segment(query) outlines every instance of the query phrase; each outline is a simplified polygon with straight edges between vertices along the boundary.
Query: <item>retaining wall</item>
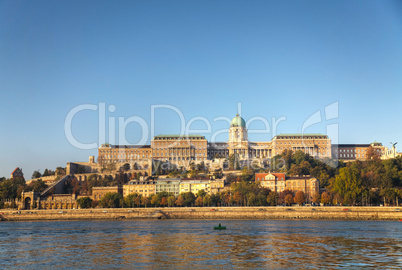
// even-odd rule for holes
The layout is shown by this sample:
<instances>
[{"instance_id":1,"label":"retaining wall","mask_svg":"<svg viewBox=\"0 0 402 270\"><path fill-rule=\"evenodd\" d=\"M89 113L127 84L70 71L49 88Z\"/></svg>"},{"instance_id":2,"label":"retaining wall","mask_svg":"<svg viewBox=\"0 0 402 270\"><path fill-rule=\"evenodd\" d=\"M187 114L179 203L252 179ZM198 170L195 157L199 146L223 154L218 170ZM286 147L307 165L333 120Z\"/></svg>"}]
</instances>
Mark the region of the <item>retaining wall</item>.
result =
<instances>
[{"instance_id":1,"label":"retaining wall","mask_svg":"<svg viewBox=\"0 0 402 270\"><path fill-rule=\"evenodd\" d=\"M396 211L400 208L394 207L201 207L190 207L176 208L125 208L103 209L81 209L59 210L0 210L0 219L4 221L48 220L86 220L109 219L145 219L149 218L172 219L331 219L354 220L402 220L402 211Z\"/></svg>"}]
</instances>

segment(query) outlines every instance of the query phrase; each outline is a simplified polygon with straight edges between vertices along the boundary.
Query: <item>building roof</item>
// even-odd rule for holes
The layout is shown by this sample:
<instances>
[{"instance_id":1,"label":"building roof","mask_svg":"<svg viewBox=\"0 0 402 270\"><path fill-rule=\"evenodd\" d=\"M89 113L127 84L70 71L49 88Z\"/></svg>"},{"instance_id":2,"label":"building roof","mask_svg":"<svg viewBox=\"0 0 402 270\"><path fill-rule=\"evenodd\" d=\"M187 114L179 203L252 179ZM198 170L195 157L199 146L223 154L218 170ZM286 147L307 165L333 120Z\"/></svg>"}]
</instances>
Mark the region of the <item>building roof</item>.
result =
<instances>
[{"instance_id":1,"label":"building roof","mask_svg":"<svg viewBox=\"0 0 402 270\"><path fill-rule=\"evenodd\" d=\"M318 137L316 136L328 138L328 136L323 134L317 133L290 133L288 134L280 134L276 135L273 139L278 138L278 139L282 137Z\"/></svg>"},{"instance_id":2,"label":"building roof","mask_svg":"<svg viewBox=\"0 0 402 270\"><path fill-rule=\"evenodd\" d=\"M230 127L246 127L246 123L242 117L241 118L239 114L236 114L236 117L233 118L230 124Z\"/></svg>"},{"instance_id":3,"label":"building roof","mask_svg":"<svg viewBox=\"0 0 402 270\"><path fill-rule=\"evenodd\" d=\"M266 178L264 177L268 175L271 174L278 178L283 178L284 181L286 177L285 173L256 173L255 175L256 179L257 177L260 178L258 177Z\"/></svg>"},{"instance_id":4,"label":"building roof","mask_svg":"<svg viewBox=\"0 0 402 270\"><path fill-rule=\"evenodd\" d=\"M111 148L115 149L119 148L117 149L124 148L137 149L144 148L151 148L151 146L149 145L113 145L107 144L103 145L103 143L100 148Z\"/></svg>"},{"instance_id":5,"label":"building roof","mask_svg":"<svg viewBox=\"0 0 402 270\"><path fill-rule=\"evenodd\" d=\"M197 134L162 134L154 137L154 139L171 138L186 138L186 139L190 138L197 139L205 139L205 137L201 135Z\"/></svg>"},{"instance_id":6,"label":"building roof","mask_svg":"<svg viewBox=\"0 0 402 270\"><path fill-rule=\"evenodd\" d=\"M344 148L349 147L368 147L371 145L369 144L332 144L332 148L341 147L341 148L346 147Z\"/></svg>"},{"instance_id":7,"label":"building roof","mask_svg":"<svg viewBox=\"0 0 402 270\"><path fill-rule=\"evenodd\" d=\"M17 166L11 174L13 174L18 170L20 170L19 166L18 168Z\"/></svg>"}]
</instances>

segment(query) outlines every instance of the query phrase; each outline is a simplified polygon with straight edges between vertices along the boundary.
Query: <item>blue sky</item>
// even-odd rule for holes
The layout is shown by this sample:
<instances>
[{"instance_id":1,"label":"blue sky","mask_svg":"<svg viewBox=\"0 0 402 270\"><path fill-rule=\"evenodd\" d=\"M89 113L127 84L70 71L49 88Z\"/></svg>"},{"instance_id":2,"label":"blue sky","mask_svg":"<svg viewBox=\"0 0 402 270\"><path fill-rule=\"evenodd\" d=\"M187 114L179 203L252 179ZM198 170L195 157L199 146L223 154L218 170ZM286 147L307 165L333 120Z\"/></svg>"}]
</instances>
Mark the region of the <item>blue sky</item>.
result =
<instances>
[{"instance_id":1,"label":"blue sky","mask_svg":"<svg viewBox=\"0 0 402 270\"><path fill-rule=\"evenodd\" d=\"M270 126L269 132L248 135L251 141L270 141L273 135L273 119L286 118L277 125L276 133L299 133L307 118L318 111L322 113L323 121L308 128L305 132L326 133L327 124L337 124L339 128L338 141L342 143L369 143L377 140L388 146L390 141L402 143L401 107L402 86L402 5L400 1L364 1L35 1L0 1L0 157L0 176L8 176L15 167L22 167L28 180L34 170L64 166L70 161L86 161L89 155L97 155L97 149L84 150L74 147L65 137L65 119L71 109L83 104L106 105L106 128L110 118L116 120L116 134L118 127L118 118L139 117L151 126L151 105L171 105L182 113L187 123L195 117L203 117L211 123L212 132L227 128L226 121L213 121L217 117L234 118L240 102L242 116L247 121L255 116L265 118ZM84 110L76 114L72 122L72 133L77 140L84 143L98 142L99 111ZM156 109L155 114L155 135L180 133L180 120L177 113L169 109ZM126 125L125 138L130 143L137 143L142 139L141 127L137 122ZM338 101L338 117L327 121L324 115L324 108ZM249 126L250 131L263 128L262 122L254 121ZM206 129L206 124L196 120L190 128ZM220 134L216 140L227 141L227 135ZM115 107L114 113L107 110L111 104ZM203 132L209 140L211 132Z\"/></svg>"}]
</instances>

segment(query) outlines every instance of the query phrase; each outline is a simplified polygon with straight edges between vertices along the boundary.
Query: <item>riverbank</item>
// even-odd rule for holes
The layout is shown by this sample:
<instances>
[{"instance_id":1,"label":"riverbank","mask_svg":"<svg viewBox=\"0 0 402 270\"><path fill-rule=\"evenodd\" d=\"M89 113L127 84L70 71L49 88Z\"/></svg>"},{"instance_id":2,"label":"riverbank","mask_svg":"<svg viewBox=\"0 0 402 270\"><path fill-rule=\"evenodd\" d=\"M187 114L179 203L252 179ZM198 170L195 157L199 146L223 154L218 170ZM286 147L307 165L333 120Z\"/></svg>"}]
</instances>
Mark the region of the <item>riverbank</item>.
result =
<instances>
[{"instance_id":1,"label":"riverbank","mask_svg":"<svg viewBox=\"0 0 402 270\"><path fill-rule=\"evenodd\" d=\"M167 208L124 208L102 209L79 209L57 210L0 210L0 217L1 221L32 221L55 220L107 220L130 219L327 219L350 220L402 220L402 211L397 207L199 207Z\"/></svg>"}]
</instances>

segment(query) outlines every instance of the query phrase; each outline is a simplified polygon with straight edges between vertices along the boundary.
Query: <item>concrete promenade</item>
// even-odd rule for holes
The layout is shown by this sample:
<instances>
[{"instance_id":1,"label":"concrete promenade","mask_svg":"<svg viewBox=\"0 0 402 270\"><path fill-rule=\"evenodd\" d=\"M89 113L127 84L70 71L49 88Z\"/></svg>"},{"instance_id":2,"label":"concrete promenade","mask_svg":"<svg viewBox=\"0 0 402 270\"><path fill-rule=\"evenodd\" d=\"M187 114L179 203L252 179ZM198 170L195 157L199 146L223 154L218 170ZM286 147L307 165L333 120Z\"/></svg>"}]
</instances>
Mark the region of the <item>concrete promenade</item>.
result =
<instances>
[{"instance_id":1,"label":"concrete promenade","mask_svg":"<svg viewBox=\"0 0 402 270\"><path fill-rule=\"evenodd\" d=\"M240 219L317 219L352 220L402 220L402 208L394 207L348 207L345 206L341 207L203 207L143 208L84 209L58 210L0 210L0 221L29 221L60 220L112 220L135 219Z\"/></svg>"}]
</instances>

